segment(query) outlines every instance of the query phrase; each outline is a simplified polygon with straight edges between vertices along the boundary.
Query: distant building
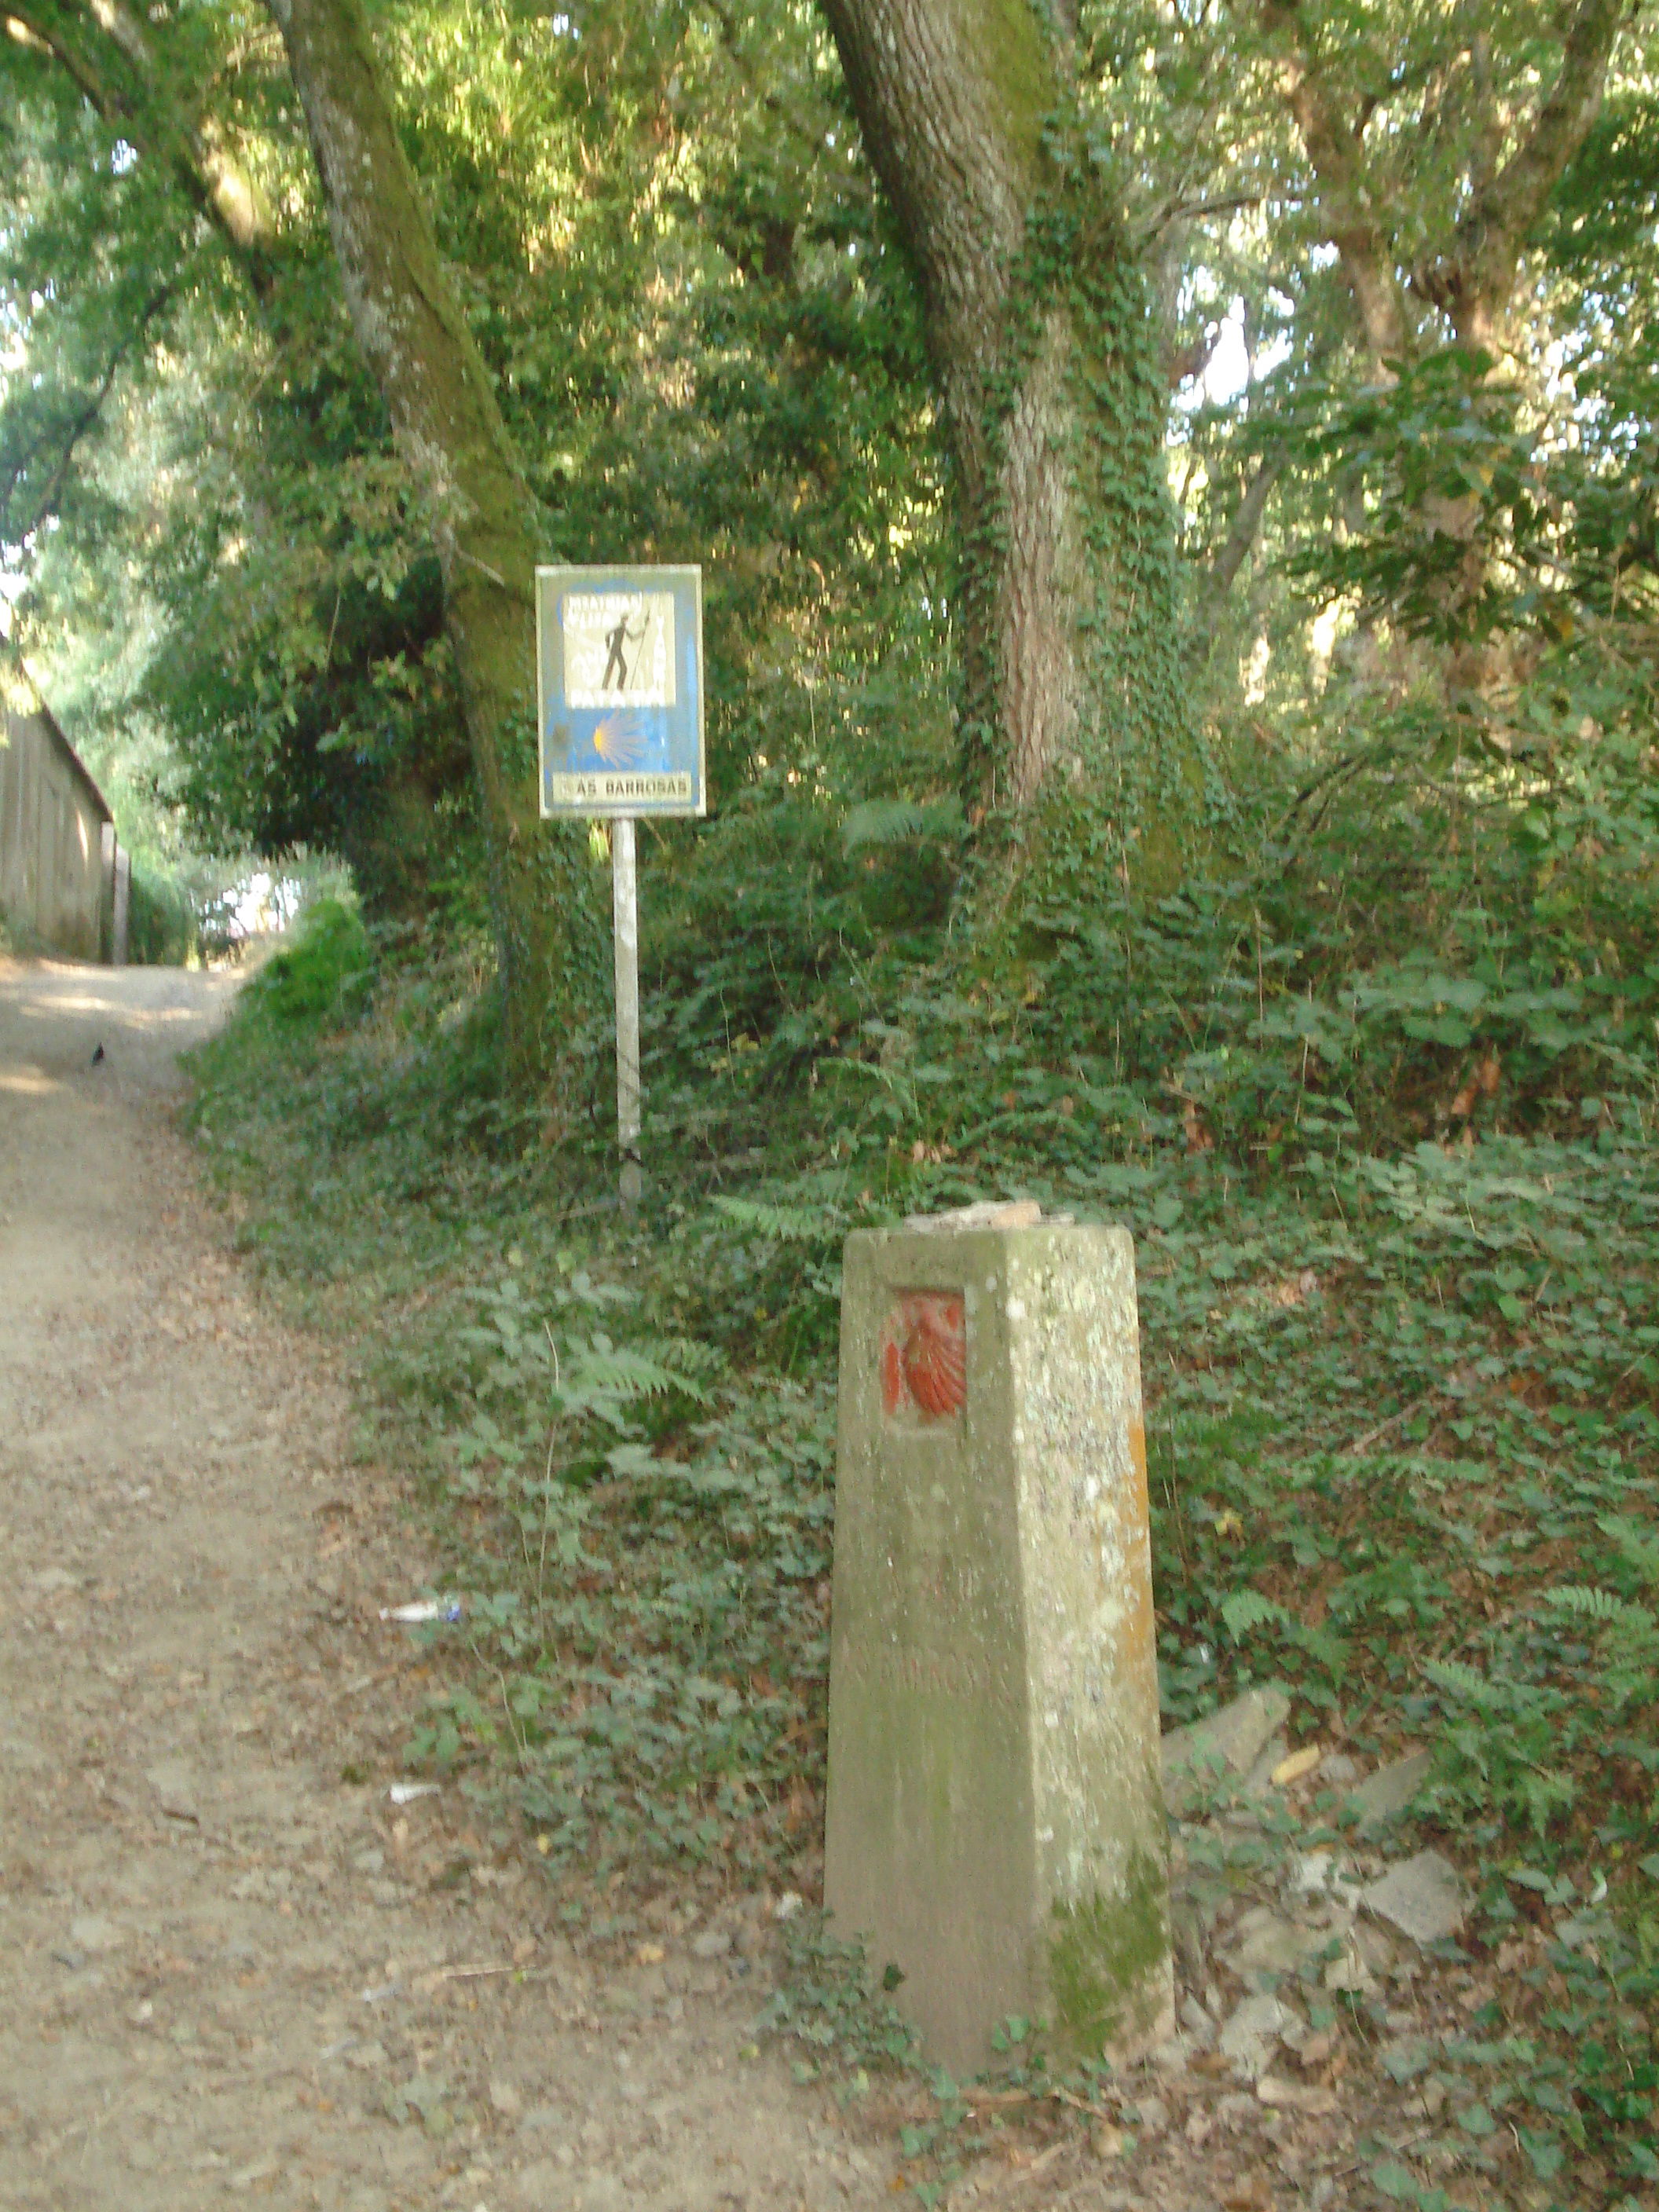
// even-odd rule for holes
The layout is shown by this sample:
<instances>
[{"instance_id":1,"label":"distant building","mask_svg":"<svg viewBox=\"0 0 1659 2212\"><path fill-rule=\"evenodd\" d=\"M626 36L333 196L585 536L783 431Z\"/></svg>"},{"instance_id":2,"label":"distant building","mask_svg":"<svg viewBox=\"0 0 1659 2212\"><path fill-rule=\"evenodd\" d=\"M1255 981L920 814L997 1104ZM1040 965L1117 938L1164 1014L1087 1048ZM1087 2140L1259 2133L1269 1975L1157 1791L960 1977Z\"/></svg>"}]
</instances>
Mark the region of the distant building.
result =
<instances>
[{"instance_id":1,"label":"distant building","mask_svg":"<svg viewBox=\"0 0 1659 2212\"><path fill-rule=\"evenodd\" d=\"M118 845L111 811L94 779L21 669L9 663L0 668L0 916L28 947L88 961L125 964L130 878L130 857Z\"/></svg>"}]
</instances>

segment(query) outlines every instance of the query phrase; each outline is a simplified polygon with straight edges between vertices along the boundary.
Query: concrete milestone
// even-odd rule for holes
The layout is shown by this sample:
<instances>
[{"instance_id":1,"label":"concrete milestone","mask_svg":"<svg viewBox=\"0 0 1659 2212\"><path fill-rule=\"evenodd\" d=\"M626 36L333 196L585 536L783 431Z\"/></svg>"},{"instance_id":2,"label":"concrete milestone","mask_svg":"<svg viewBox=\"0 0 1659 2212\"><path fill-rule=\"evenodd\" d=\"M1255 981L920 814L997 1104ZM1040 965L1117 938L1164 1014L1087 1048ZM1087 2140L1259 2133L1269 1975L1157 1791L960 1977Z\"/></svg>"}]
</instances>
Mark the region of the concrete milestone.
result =
<instances>
[{"instance_id":1,"label":"concrete milestone","mask_svg":"<svg viewBox=\"0 0 1659 2212\"><path fill-rule=\"evenodd\" d=\"M874 1969L897 1968L895 2001L935 2058L962 2070L988 2062L994 2031L1011 2016L1048 2021L1079 2051L1123 2057L1172 2032L1166 1856L1133 1242L1125 1230L1042 1221L1035 1205L976 1208L848 1238L844 1265L830 1692L825 1894L836 1934L866 1939Z\"/></svg>"}]
</instances>

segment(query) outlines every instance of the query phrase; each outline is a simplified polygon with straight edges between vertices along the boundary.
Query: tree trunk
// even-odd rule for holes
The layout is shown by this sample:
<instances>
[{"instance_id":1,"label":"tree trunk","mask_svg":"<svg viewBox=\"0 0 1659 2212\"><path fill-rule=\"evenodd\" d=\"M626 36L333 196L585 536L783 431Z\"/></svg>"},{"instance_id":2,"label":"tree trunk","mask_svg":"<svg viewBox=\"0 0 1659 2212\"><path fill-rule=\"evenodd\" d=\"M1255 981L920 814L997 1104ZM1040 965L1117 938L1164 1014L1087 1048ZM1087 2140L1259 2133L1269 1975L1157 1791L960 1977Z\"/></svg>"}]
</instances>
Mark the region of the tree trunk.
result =
<instances>
[{"instance_id":1,"label":"tree trunk","mask_svg":"<svg viewBox=\"0 0 1659 2212\"><path fill-rule=\"evenodd\" d=\"M1516 149L1502 167L1479 176L1449 242L1420 260L1411 276L1413 291L1443 309L1453 324L1458 343L1469 350L1495 355L1500 343L1502 323L1515 294L1524 244L1564 173L1580 150L1600 112L1612 49L1626 16L1621 0L1578 0L1565 24L1561 61L1556 77ZM1493 115L1488 135L1494 143L1502 137L1501 120Z\"/></svg>"},{"instance_id":2,"label":"tree trunk","mask_svg":"<svg viewBox=\"0 0 1659 2212\"><path fill-rule=\"evenodd\" d=\"M1240 499L1226 535L1199 583L1199 600L1193 614L1191 643L1194 664L1200 665L1210 657L1235 580L1255 544L1271 495L1286 465L1282 453L1270 453L1261 459Z\"/></svg>"},{"instance_id":3,"label":"tree trunk","mask_svg":"<svg viewBox=\"0 0 1659 2212\"><path fill-rule=\"evenodd\" d=\"M395 438L425 506L441 565L447 632L454 654L487 839L502 981L509 1075L525 1086L556 1066L595 963L597 944L585 840L569 829L550 833L538 817L534 725L533 574L539 535L536 510L496 403L488 372L445 274L430 221L398 137L358 0L270 0L304 110L355 331L388 404Z\"/></svg>"},{"instance_id":4,"label":"tree trunk","mask_svg":"<svg viewBox=\"0 0 1659 2212\"><path fill-rule=\"evenodd\" d=\"M1194 811L1195 756L1182 705L1177 650L1173 525L1162 459L1167 394L1152 314L1120 216L1071 116L1072 58L1061 12L1024 0L823 0L872 164L889 197L922 288L930 352L952 459L964 565L958 599L963 660L963 774L970 812L987 831L1030 832L1059 793L1106 816L1134 873L1160 885L1180 872L1179 820Z\"/></svg>"},{"instance_id":5,"label":"tree trunk","mask_svg":"<svg viewBox=\"0 0 1659 2212\"><path fill-rule=\"evenodd\" d=\"M1279 82L1317 183L1317 201L1327 238L1337 252L1341 271L1353 300L1359 331L1373 374L1381 382L1392 382L1411 344L1410 332L1389 236L1365 183L1363 123L1346 112L1316 64L1307 41L1308 26L1290 0L1266 0L1262 20L1270 40L1282 48L1278 71Z\"/></svg>"},{"instance_id":6,"label":"tree trunk","mask_svg":"<svg viewBox=\"0 0 1659 2212\"><path fill-rule=\"evenodd\" d=\"M1291 0L1262 0L1262 22L1276 58L1279 81L1315 178L1310 217L1336 250L1355 304L1358 332L1378 382L1389 382L1449 343L1495 392L1528 237L1598 117L1612 51L1627 15L1622 0L1572 0L1550 20L1541 9L1533 57L1548 36L1560 38L1560 61L1529 115L1513 94L1492 85L1491 40L1447 18L1441 64L1468 56L1474 105L1455 212L1442 216L1437 230L1369 163L1364 137L1374 96L1342 82L1343 49L1321 51L1319 18ZM1438 619L1461 642L1438 657L1443 691L1454 708L1504 675L1504 653L1485 635L1482 612L1495 556L1480 496L1421 498L1408 518L1443 571ZM1443 559L1449 542L1463 547L1455 569ZM1543 64L1534 58L1528 73L1536 86Z\"/></svg>"},{"instance_id":7,"label":"tree trunk","mask_svg":"<svg viewBox=\"0 0 1659 2212\"><path fill-rule=\"evenodd\" d=\"M1488 49L1484 35L1473 42L1474 76L1483 108L1465 192L1449 228L1438 237L1407 242L1407 224L1368 169L1364 129L1370 104L1333 83L1317 52L1315 20L1288 0L1263 0L1261 21L1276 56L1279 84L1315 175L1315 216L1334 247L1353 297L1360 335L1375 371L1385 380L1419 348L1409 303L1440 310L1465 349L1495 354L1501 343L1503 322L1515 295L1526 240L1599 113L1611 52L1626 14L1620 0L1576 0L1558 21L1562 52L1555 76L1528 120L1486 86ZM1499 167L1494 155L1509 131L1518 134L1515 149Z\"/></svg>"}]
</instances>

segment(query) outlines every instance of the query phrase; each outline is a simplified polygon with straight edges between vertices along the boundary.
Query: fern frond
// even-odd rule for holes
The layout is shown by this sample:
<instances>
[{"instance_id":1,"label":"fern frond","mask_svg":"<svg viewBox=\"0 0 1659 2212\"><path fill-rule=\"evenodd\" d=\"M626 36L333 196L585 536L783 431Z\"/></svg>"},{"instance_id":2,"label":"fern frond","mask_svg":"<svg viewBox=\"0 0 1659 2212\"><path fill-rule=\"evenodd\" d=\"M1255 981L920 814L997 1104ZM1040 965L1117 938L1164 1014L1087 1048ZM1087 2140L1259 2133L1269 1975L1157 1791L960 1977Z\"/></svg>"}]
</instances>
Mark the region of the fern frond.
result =
<instances>
[{"instance_id":1,"label":"fern frond","mask_svg":"<svg viewBox=\"0 0 1659 2212\"><path fill-rule=\"evenodd\" d=\"M1543 1593L1542 1602L1583 1619L1603 1624L1629 1621L1633 1624L1645 1617L1640 1608L1632 1607L1613 1593L1601 1589L1567 1584Z\"/></svg>"},{"instance_id":2,"label":"fern frond","mask_svg":"<svg viewBox=\"0 0 1659 2212\"><path fill-rule=\"evenodd\" d=\"M708 1403L708 1394L703 1383L684 1365L662 1356L671 1347L653 1345L648 1349L614 1345L598 1336L573 1352L558 1388L566 1402L605 1399L619 1401L681 1392L699 1403Z\"/></svg>"},{"instance_id":3,"label":"fern frond","mask_svg":"<svg viewBox=\"0 0 1659 2212\"><path fill-rule=\"evenodd\" d=\"M849 856L859 848L908 843L923 838L946 838L960 836L965 825L960 802L952 798L921 802L896 799L866 801L851 809L842 826L843 851Z\"/></svg>"},{"instance_id":4,"label":"fern frond","mask_svg":"<svg viewBox=\"0 0 1659 2212\"><path fill-rule=\"evenodd\" d=\"M1255 1628L1271 1623L1285 1624L1289 1619L1283 1607L1251 1589L1231 1593L1222 1601L1219 1610L1229 1633L1237 1643Z\"/></svg>"},{"instance_id":5,"label":"fern frond","mask_svg":"<svg viewBox=\"0 0 1659 2212\"><path fill-rule=\"evenodd\" d=\"M1597 1524L1602 1534L1613 1542L1626 1562L1638 1569L1650 1583L1659 1589L1659 1536L1628 1516L1610 1515L1600 1517Z\"/></svg>"},{"instance_id":6,"label":"fern frond","mask_svg":"<svg viewBox=\"0 0 1659 2212\"><path fill-rule=\"evenodd\" d=\"M1431 1680L1466 1703L1489 1711L1500 1706L1506 1701L1488 1678L1467 1664L1455 1660L1425 1661L1423 1670Z\"/></svg>"},{"instance_id":7,"label":"fern frond","mask_svg":"<svg viewBox=\"0 0 1659 2212\"><path fill-rule=\"evenodd\" d=\"M835 1237L838 1226L829 1210L782 1206L721 1195L713 1199L714 1206L740 1225L780 1242L820 1243Z\"/></svg>"}]
</instances>

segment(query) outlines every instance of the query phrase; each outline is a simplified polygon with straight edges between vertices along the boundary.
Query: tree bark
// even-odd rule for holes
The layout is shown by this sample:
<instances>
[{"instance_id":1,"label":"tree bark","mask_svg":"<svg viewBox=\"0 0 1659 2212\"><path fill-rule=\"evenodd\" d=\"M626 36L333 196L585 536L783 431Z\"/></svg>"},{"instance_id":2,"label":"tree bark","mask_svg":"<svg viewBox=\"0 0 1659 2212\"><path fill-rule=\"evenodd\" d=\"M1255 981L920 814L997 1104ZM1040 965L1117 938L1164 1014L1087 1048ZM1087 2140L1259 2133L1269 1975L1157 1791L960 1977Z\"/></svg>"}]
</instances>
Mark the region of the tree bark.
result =
<instances>
[{"instance_id":1,"label":"tree bark","mask_svg":"<svg viewBox=\"0 0 1659 2212\"><path fill-rule=\"evenodd\" d=\"M1162 468L1167 387L1154 318L1121 216L1071 118L1073 61L1066 14L1025 0L823 0L869 155L896 216L922 290L929 348L951 453L964 560L958 604L963 659L963 771L971 814L984 826L1024 830L1056 792L1101 799L1141 873L1167 876L1181 841L1167 835L1190 794L1193 754L1182 707L1176 652L1172 517Z\"/></svg>"},{"instance_id":2,"label":"tree bark","mask_svg":"<svg viewBox=\"0 0 1659 2212\"><path fill-rule=\"evenodd\" d=\"M540 533L536 507L502 421L485 363L465 321L439 255L433 228L397 133L358 0L270 0L304 110L354 328L392 415L394 436L425 507L441 566L447 630L455 658L488 845L503 991L508 1072L522 1087L558 1065L597 951L585 842L568 830L550 833L539 818L534 731L533 577Z\"/></svg>"}]
</instances>

